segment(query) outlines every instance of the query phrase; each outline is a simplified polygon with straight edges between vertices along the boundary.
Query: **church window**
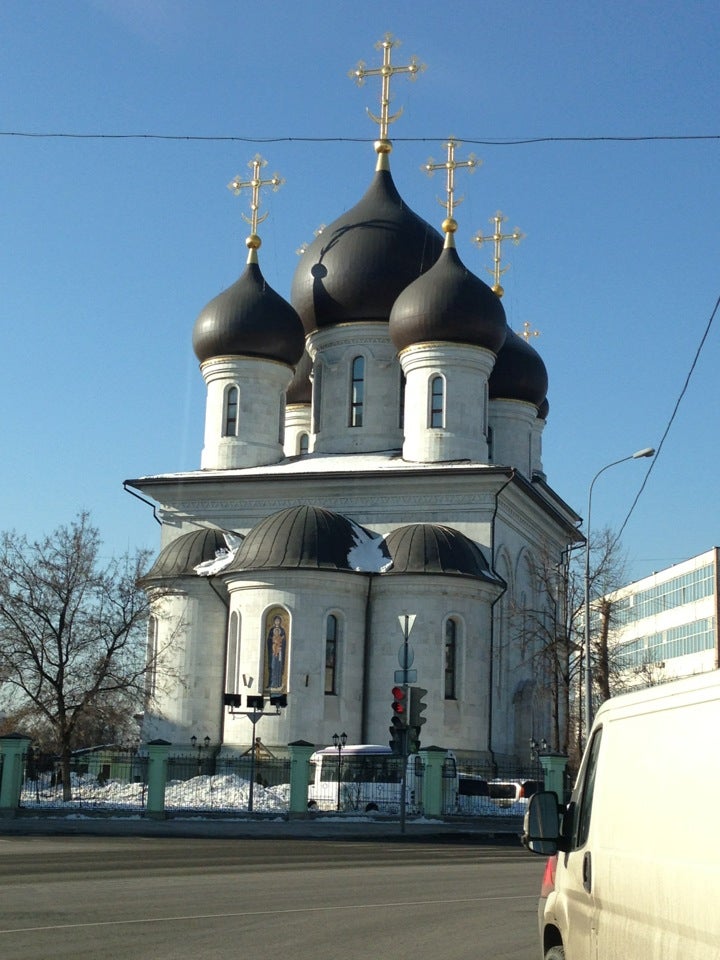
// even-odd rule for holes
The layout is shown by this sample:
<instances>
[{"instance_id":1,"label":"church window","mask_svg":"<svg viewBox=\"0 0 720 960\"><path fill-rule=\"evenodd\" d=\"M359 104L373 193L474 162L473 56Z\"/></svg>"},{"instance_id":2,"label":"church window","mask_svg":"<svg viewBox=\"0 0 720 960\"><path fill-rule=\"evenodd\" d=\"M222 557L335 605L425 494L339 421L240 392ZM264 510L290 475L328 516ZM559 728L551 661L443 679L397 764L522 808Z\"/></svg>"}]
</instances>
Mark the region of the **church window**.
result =
<instances>
[{"instance_id":1,"label":"church window","mask_svg":"<svg viewBox=\"0 0 720 960\"><path fill-rule=\"evenodd\" d=\"M156 690L158 670L157 658L158 656L158 622L156 616L150 616L148 623L147 642L147 670L145 680L145 692L148 700L155 696Z\"/></svg>"},{"instance_id":2,"label":"church window","mask_svg":"<svg viewBox=\"0 0 720 960\"><path fill-rule=\"evenodd\" d=\"M321 406L322 368L320 364L316 364L313 371L312 380L312 429L315 434L320 433Z\"/></svg>"},{"instance_id":3,"label":"church window","mask_svg":"<svg viewBox=\"0 0 720 960\"><path fill-rule=\"evenodd\" d=\"M309 449L309 435L306 433L301 433L299 437L299 444L298 451L300 456L308 455Z\"/></svg>"},{"instance_id":4,"label":"church window","mask_svg":"<svg viewBox=\"0 0 720 960\"><path fill-rule=\"evenodd\" d=\"M230 693L237 694L241 692L240 687L240 619L237 612L233 612L230 617L228 636L226 670L225 692Z\"/></svg>"},{"instance_id":5,"label":"church window","mask_svg":"<svg viewBox=\"0 0 720 960\"><path fill-rule=\"evenodd\" d=\"M239 392L238 387L233 385L228 388L225 393L224 412L223 435L231 437L237 436L238 428L238 420Z\"/></svg>"},{"instance_id":6,"label":"church window","mask_svg":"<svg viewBox=\"0 0 720 960\"><path fill-rule=\"evenodd\" d=\"M404 373L401 369L400 378L399 403L399 421L398 426L403 429L404 423L405 402L406 384L406 378Z\"/></svg>"},{"instance_id":7,"label":"church window","mask_svg":"<svg viewBox=\"0 0 720 960\"><path fill-rule=\"evenodd\" d=\"M487 432L488 452L488 456L489 462L493 462L493 428L488 426Z\"/></svg>"},{"instance_id":8,"label":"church window","mask_svg":"<svg viewBox=\"0 0 720 960\"><path fill-rule=\"evenodd\" d=\"M456 699L458 646L458 622L452 618L448 618L445 623L445 632L444 645L445 655L444 678L444 697L447 701Z\"/></svg>"},{"instance_id":9,"label":"church window","mask_svg":"<svg viewBox=\"0 0 720 960\"><path fill-rule=\"evenodd\" d=\"M445 383L443 377L438 375L433 377L430 383L430 395L429 426L432 428L443 428L445 425Z\"/></svg>"},{"instance_id":10,"label":"church window","mask_svg":"<svg viewBox=\"0 0 720 960\"><path fill-rule=\"evenodd\" d=\"M352 362L352 373L350 407L350 427L361 427L363 423L364 395L365 379L365 361L363 356L357 356Z\"/></svg>"},{"instance_id":11,"label":"church window","mask_svg":"<svg viewBox=\"0 0 720 960\"><path fill-rule=\"evenodd\" d=\"M285 429L285 393L280 394L279 422L278 433L278 441L280 445L284 445Z\"/></svg>"},{"instance_id":12,"label":"church window","mask_svg":"<svg viewBox=\"0 0 720 960\"><path fill-rule=\"evenodd\" d=\"M326 625L325 648L325 687L324 691L326 695L337 695L337 680L339 633L339 625L338 616L331 614L327 616Z\"/></svg>"}]
</instances>

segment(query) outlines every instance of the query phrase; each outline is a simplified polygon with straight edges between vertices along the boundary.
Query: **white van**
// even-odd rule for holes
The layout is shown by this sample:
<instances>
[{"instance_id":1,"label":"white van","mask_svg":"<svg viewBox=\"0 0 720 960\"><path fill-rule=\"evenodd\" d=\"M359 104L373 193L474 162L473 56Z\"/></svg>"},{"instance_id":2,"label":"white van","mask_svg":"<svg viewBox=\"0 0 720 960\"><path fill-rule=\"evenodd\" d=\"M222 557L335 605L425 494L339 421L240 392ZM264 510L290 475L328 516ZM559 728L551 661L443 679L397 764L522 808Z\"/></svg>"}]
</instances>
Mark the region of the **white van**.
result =
<instances>
[{"instance_id":1,"label":"white van","mask_svg":"<svg viewBox=\"0 0 720 960\"><path fill-rule=\"evenodd\" d=\"M532 852L549 855L538 909L543 960L716 960L720 955L720 835L717 824L720 801L720 671L715 671L608 700L597 713L571 800L560 819L557 795L545 791L532 796L525 819L523 841Z\"/></svg>"},{"instance_id":2,"label":"white van","mask_svg":"<svg viewBox=\"0 0 720 960\"><path fill-rule=\"evenodd\" d=\"M314 775L308 790L308 806L312 809L395 813L399 812L402 793L401 786L403 762L401 757L393 754L389 746L370 744L351 745L347 744L340 753L336 747L329 746L312 754L310 761L314 768ZM406 779L406 810L410 813L421 812L424 764L418 754L408 757Z\"/></svg>"}]
</instances>

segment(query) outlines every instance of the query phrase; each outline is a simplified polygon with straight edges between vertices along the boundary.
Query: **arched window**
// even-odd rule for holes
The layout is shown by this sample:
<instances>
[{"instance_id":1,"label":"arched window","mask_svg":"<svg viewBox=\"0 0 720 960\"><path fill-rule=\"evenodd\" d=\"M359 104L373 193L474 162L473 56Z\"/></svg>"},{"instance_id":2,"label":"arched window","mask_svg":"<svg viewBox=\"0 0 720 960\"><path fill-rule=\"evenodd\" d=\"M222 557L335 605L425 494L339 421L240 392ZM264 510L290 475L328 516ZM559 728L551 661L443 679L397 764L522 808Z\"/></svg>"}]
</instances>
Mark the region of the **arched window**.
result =
<instances>
[{"instance_id":1,"label":"arched window","mask_svg":"<svg viewBox=\"0 0 720 960\"><path fill-rule=\"evenodd\" d=\"M223 435L231 437L237 436L238 426L239 391L237 386L230 386L225 393Z\"/></svg>"},{"instance_id":2,"label":"arched window","mask_svg":"<svg viewBox=\"0 0 720 960\"><path fill-rule=\"evenodd\" d=\"M280 395L279 415L278 434L278 441L280 445L284 445L285 431L285 394L283 391Z\"/></svg>"},{"instance_id":3,"label":"arched window","mask_svg":"<svg viewBox=\"0 0 720 960\"><path fill-rule=\"evenodd\" d=\"M488 458L489 462L493 462L493 427L488 427L487 431L488 453Z\"/></svg>"},{"instance_id":4,"label":"arched window","mask_svg":"<svg viewBox=\"0 0 720 960\"><path fill-rule=\"evenodd\" d=\"M458 635L458 625L456 620L452 618L447 618L445 625L445 632L444 645L445 655L444 678L444 699L456 700L457 675Z\"/></svg>"},{"instance_id":5,"label":"arched window","mask_svg":"<svg viewBox=\"0 0 720 960\"><path fill-rule=\"evenodd\" d=\"M146 660L145 693L148 700L154 697L156 690L158 670L158 622L156 616L150 615L148 622Z\"/></svg>"},{"instance_id":6,"label":"arched window","mask_svg":"<svg viewBox=\"0 0 720 960\"><path fill-rule=\"evenodd\" d=\"M349 425L352 427L361 427L363 423L365 364L364 357L359 356L354 358L351 369L352 373L350 404L350 412Z\"/></svg>"},{"instance_id":7,"label":"arched window","mask_svg":"<svg viewBox=\"0 0 720 960\"><path fill-rule=\"evenodd\" d=\"M300 456L308 455L309 449L309 436L306 432L299 435L299 446L298 451Z\"/></svg>"},{"instance_id":8,"label":"arched window","mask_svg":"<svg viewBox=\"0 0 720 960\"><path fill-rule=\"evenodd\" d=\"M240 619L237 612L233 612L230 617L228 633L226 670L225 693L241 694L240 683Z\"/></svg>"},{"instance_id":9,"label":"arched window","mask_svg":"<svg viewBox=\"0 0 720 960\"><path fill-rule=\"evenodd\" d=\"M318 363L313 367L312 380L312 431L316 434L320 433L321 415L322 387L322 366Z\"/></svg>"},{"instance_id":10,"label":"arched window","mask_svg":"<svg viewBox=\"0 0 720 960\"><path fill-rule=\"evenodd\" d=\"M437 375L432 378L430 382L430 397L429 420L429 427L434 428L443 428L445 425L445 385L443 377Z\"/></svg>"},{"instance_id":11,"label":"arched window","mask_svg":"<svg viewBox=\"0 0 720 960\"><path fill-rule=\"evenodd\" d=\"M405 402L406 382L406 377L403 371L401 369L400 378L399 401L399 421L398 426L403 429L404 423Z\"/></svg>"},{"instance_id":12,"label":"arched window","mask_svg":"<svg viewBox=\"0 0 720 960\"><path fill-rule=\"evenodd\" d=\"M339 625L338 616L331 614L327 616L326 625L325 648L325 684L324 691L326 695L337 695L337 688L338 651L339 643Z\"/></svg>"}]
</instances>

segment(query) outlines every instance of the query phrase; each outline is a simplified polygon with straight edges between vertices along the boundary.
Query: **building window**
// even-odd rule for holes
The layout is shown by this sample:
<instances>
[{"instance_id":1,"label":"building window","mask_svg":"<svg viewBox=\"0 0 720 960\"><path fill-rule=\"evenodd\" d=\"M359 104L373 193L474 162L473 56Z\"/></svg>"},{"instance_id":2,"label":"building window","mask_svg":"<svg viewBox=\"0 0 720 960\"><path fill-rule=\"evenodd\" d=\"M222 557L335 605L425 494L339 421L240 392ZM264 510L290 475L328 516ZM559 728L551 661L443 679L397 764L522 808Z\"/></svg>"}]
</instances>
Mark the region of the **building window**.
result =
<instances>
[{"instance_id":1,"label":"building window","mask_svg":"<svg viewBox=\"0 0 720 960\"><path fill-rule=\"evenodd\" d=\"M339 634L339 622L336 615L331 614L327 616L326 625L325 650L325 686L324 691L326 695L337 695L337 676L338 656Z\"/></svg>"},{"instance_id":2,"label":"building window","mask_svg":"<svg viewBox=\"0 0 720 960\"><path fill-rule=\"evenodd\" d=\"M493 428L489 426L487 431L488 451L488 458L489 462L493 462Z\"/></svg>"},{"instance_id":3,"label":"building window","mask_svg":"<svg viewBox=\"0 0 720 960\"><path fill-rule=\"evenodd\" d=\"M429 426L432 428L443 428L445 425L445 385L443 377L438 375L433 377L430 383L430 395Z\"/></svg>"},{"instance_id":4,"label":"building window","mask_svg":"<svg viewBox=\"0 0 720 960\"><path fill-rule=\"evenodd\" d=\"M404 426L405 399L406 385L406 377L402 369L400 373L399 398L399 421L398 426L403 429Z\"/></svg>"},{"instance_id":5,"label":"building window","mask_svg":"<svg viewBox=\"0 0 720 960\"><path fill-rule=\"evenodd\" d=\"M318 363L313 367L312 382L312 431L316 434L320 433L321 413L322 373L322 366Z\"/></svg>"},{"instance_id":6,"label":"building window","mask_svg":"<svg viewBox=\"0 0 720 960\"><path fill-rule=\"evenodd\" d=\"M352 427L361 427L363 424L365 365L364 357L358 356L352 362L352 374L350 404L350 420L349 425Z\"/></svg>"},{"instance_id":7,"label":"building window","mask_svg":"<svg viewBox=\"0 0 720 960\"><path fill-rule=\"evenodd\" d=\"M233 612L230 617L227 648L226 670L225 693L241 694L240 683L240 619L237 612Z\"/></svg>"},{"instance_id":8,"label":"building window","mask_svg":"<svg viewBox=\"0 0 720 960\"><path fill-rule=\"evenodd\" d=\"M233 437L237 436L238 426L239 391L237 386L231 386L226 390L225 395L224 413L223 436Z\"/></svg>"},{"instance_id":9,"label":"building window","mask_svg":"<svg viewBox=\"0 0 720 960\"><path fill-rule=\"evenodd\" d=\"M153 698L156 692L158 669L157 658L158 660L158 622L155 616L151 615L148 621L147 642L147 655L145 683L145 688L146 698L149 700Z\"/></svg>"},{"instance_id":10,"label":"building window","mask_svg":"<svg viewBox=\"0 0 720 960\"><path fill-rule=\"evenodd\" d=\"M299 442L298 451L300 456L308 455L309 449L309 436L306 432L299 435Z\"/></svg>"},{"instance_id":11,"label":"building window","mask_svg":"<svg viewBox=\"0 0 720 960\"><path fill-rule=\"evenodd\" d=\"M449 617L445 624L445 634L444 643L445 655L444 678L444 697L447 701L456 699L457 672L457 653L458 631L457 621Z\"/></svg>"},{"instance_id":12,"label":"building window","mask_svg":"<svg viewBox=\"0 0 720 960\"><path fill-rule=\"evenodd\" d=\"M278 431L278 441L280 445L284 445L285 433L285 393L280 394L279 420Z\"/></svg>"}]
</instances>

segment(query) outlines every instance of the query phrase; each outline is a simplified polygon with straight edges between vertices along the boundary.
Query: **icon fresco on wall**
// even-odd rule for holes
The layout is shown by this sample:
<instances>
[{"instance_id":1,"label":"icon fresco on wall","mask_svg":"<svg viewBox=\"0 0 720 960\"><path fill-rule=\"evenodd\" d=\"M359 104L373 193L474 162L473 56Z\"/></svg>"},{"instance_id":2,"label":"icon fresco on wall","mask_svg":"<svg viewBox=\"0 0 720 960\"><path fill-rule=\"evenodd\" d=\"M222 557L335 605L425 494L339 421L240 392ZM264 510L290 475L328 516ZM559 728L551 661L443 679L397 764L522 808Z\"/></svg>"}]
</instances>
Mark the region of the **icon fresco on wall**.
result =
<instances>
[{"instance_id":1,"label":"icon fresco on wall","mask_svg":"<svg viewBox=\"0 0 720 960\"><path fill-rule=\"evenodd\" d=\"M265 667L264 671L265 689L273 694L287 692L287 672L289 645L289 619L287 611L281 607L273 607L267 612L265 620Z\"/></svg>"}]
</instances>

